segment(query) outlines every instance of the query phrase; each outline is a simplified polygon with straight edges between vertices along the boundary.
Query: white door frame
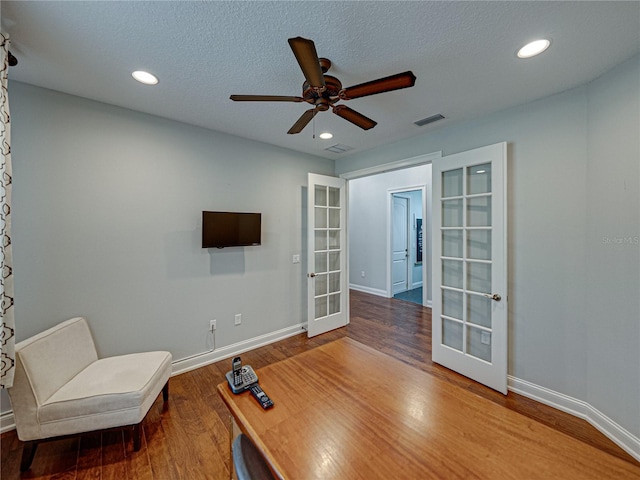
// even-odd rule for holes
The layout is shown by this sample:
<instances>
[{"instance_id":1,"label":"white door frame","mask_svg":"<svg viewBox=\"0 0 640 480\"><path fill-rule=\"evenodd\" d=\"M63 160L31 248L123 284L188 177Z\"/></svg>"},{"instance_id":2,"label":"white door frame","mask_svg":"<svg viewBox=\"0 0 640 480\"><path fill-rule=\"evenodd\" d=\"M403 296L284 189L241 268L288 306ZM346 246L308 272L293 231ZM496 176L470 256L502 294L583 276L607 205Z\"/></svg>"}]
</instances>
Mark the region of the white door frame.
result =
<instances>
[{"instance_id":1,"label":"white door frame","mask_svg":"<svg viewBox=\"0 0 640 480\"><path fill-rule=\"evenodd\" d=\"M422 197L422 209L423 219L425 219L427 208L427 195L429 191L427 184L418 184L416 185L387 190L388 199L387 206L387 223L386 227L387 239L387 260L386 264L387 282L387 289L386 294L388 299L394 297L393 290L392 268L393 250L392 228L393 216L393 199L394 195L411 191L421 191ZM423 250L423 261L422 265L423 283L423 294L422 305L427 307L427 296L426 281L427 269L426 252ZM431 240L426 229L425 223L423 220L423 243L426 238L430 243ZM412 286L412 276L409 274L409 290Z\"/></svg>"}]
</instances>

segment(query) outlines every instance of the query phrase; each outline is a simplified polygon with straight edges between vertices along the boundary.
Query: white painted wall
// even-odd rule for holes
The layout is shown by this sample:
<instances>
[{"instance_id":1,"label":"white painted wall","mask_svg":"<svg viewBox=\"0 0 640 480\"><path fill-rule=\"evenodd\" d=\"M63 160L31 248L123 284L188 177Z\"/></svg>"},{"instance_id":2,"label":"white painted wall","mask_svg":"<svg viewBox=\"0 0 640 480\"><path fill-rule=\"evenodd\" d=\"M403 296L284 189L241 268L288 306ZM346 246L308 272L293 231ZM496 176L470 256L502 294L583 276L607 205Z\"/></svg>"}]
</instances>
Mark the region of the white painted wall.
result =
<instances>
[{"instance_id":1,"label":"white painted wall","mask_svg":"<svg viewBox=\"0 0 640 480\"><path fill-rule=\"evenodd\" d=\"M349 262L350 284L356 288L385 296L388 287L387 282L388 260L387 231L389 208L389 190L412 189L417 186L431 184L431 164L414 167L349 180ZM430 243L426 243L423 258L427 263L428 272L431 255ZM430 213L429 209L424 215L423 221L430 225ZM424 286L430 292L430 277ZM361 276L361 271L365 271L365 277ZM428 299L432 300L429 292Z\"/></svg>"},{"instance_id":2,"label":"white painted wall","mask_svg":"<svg viewBox=\"0 0 640 480\"><path fill-rule=\"evenodd\" d=\"M636 56L589 85L453 127L428 130L423 135L337 161L336 173L345 173L441 150L443 156L507 140L509 161L509 277L510 301L509 374L518 378L588 403L636 437L640 438L640 366L639 245L634 240L640 235L639 148L640 118L640 57ZM605 244L603 238L631 238L627 244Z\"/></svg>"},{"instance_id":3,"label":"white painted wall","mask_svg":"<svg viewBox=\"0 0 640 480\"><path fill-rule=\"evenodd\" d=\"M13 227L16 335L19 341L73 316L87 316L101 355L109 356L134 351L168 349L176 360L207 351L213 346L208 320L217 319L216 344L218 348L306 321L306 248L302 248L307 172L333 175L334 161L323 159L11 81L9 86L12 117L13 201ZM262 211L262 246L216 250L201 249L201 210ZM233 326L235 313L242 313L242 326ZM292 264L292 254L302 254L303 263ZM10 410L3 391L2 411Z\"/></svg>"}]
</instances>

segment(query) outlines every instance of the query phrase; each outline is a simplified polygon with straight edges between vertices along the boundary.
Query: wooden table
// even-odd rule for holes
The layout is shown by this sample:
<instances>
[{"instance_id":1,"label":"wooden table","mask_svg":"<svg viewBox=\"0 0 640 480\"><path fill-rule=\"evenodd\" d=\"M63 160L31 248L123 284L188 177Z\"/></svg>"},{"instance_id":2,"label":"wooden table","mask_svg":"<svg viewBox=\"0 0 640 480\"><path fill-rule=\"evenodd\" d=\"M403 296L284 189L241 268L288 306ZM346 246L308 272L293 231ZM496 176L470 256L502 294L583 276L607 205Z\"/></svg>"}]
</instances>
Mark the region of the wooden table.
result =
<instances>
[{"instance_id":1,"label":"wooden table","mask_svg":"<svg viewBox=\"0 0 640 480\"><path fill-rule=\"evenodd\" d=\"M239 426L255 443L281 478L295 480L318 479L555 479L640 479L640 468L458 387L448 383L348 338L344 338L258 370L260 384L276 405L264 412L249 392L233 395L226 383L218 385L218 391Z\"/></svg>"}]
</instances>

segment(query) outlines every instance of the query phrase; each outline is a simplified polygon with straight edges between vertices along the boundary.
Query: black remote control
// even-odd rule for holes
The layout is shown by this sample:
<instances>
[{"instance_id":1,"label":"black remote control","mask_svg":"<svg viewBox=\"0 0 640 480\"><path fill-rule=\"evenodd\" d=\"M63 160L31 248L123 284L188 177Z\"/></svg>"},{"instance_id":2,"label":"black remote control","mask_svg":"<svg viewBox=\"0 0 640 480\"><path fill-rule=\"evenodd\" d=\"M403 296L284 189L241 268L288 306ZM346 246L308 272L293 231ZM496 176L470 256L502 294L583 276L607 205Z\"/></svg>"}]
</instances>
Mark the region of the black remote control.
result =
<instances>
[{"instance_id":1,"label":"black remote control","mask_svg":"<svg viewBox=\"0 0 640 480\"><path fill-rule=\"evenodd\" d=\"M273 402L262 389L258 384L254 384L249 389L254 398L259 402L263 409L268 409L274 406Z\"/></svg>"}]
</instances>

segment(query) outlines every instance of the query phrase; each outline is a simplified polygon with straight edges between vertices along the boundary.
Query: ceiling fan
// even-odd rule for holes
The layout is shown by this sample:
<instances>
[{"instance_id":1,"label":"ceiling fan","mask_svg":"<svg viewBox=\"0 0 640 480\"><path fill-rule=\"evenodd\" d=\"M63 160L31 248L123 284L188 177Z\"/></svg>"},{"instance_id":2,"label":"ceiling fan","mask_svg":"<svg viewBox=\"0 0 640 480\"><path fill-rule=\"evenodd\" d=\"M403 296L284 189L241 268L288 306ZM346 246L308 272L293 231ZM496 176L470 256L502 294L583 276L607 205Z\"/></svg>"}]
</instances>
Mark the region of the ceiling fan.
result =
<instances>
[{"instance_id":1,"label":"ceiling fan","mask_svg":"<svg viewBox=\"0 0 640 480\"><path fill-rule=\"evenodd\" d=\"M315 106L304 112L287 133L294 134L301 132L314 117L317 112L332 109L333 113L365 130L375 127L377 122L344 105L335 105L339 102L414 86L416 78L412 72L408 71L346 88L343 88L341 82L335 77L325 74L331 66L331 62L326 58L318 58L314 42L311 40L297 37L288 39L289 44L298 62L306 80L302 87L302 96L246 95L231 95L230 99L234 101L251 101L306 102Z\"/></svg>"}]
</instances>

